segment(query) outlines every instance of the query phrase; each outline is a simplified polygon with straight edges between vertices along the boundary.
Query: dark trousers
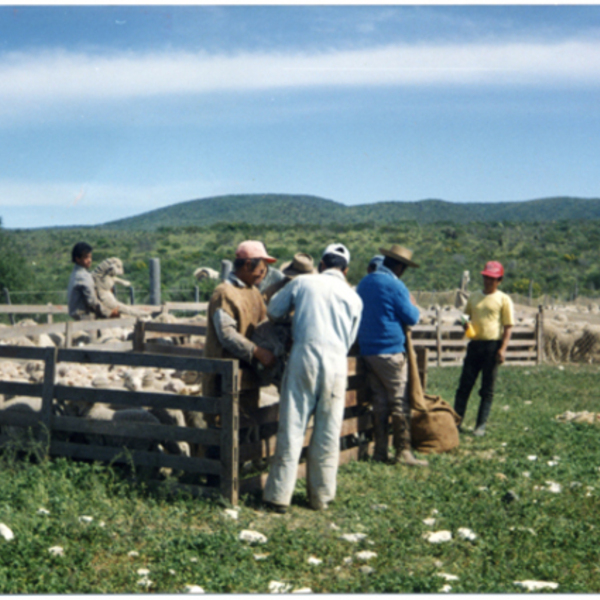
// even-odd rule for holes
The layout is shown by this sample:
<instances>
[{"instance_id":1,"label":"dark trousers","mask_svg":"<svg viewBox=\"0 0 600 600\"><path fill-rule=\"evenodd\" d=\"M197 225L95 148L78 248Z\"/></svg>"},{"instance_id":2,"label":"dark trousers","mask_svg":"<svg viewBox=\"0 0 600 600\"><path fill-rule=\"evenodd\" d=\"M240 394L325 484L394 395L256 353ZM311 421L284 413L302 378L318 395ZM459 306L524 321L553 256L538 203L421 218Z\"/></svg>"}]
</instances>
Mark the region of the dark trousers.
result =
<instances>
[{"instance_id":1,"label":"dark trousers","mask_svg":"<svg viewBox=\"0 0 600 600\"><path fill-rule=\"evenodd\" d=\"M490 414L498 368L497 354L502 341L485 341L473 340L468 345L458 388L456 392L454 409L462 419L466 411L468 400L480 372L482 376L481 387L479 393L481 400L478 412L476 427L484 426Z\"/></svg>"}]
</instances>

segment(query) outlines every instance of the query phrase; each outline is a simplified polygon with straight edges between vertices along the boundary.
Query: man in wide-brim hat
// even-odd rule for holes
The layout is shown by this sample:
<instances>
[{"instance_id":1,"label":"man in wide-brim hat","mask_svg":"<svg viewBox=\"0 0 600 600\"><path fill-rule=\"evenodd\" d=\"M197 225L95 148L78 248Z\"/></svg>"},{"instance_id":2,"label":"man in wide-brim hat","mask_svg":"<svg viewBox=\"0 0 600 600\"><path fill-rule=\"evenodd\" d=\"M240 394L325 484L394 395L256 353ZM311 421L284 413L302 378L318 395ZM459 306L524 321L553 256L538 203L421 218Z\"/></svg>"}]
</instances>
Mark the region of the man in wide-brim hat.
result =
<instances>
[{"instance_id":1,"label":"man in wide-brim hat","mask_svg":"<svg viewBox=\"0 0 600 600\"><path fill-rule=\"evenodd\" d=\"M408 361L406 355L404 327L417 324L420 314L413 297L400 279L408 267L419 268L418 264L412 261L412 251L398 244L378 249L384 257L383 263L379 268L362 279L357 288L357 292L363 301L364 308L358 335L360 350L367 366L368 379L372 394L375 448L374 460L388 462L388 437L389 419L391 414L395 455L394 462L411 466L427 466L427 461L416 459L411 450L410 419L410 407L408 397Z\"/></svg>"},{"instance_id":2,"label":"man in wide-brim hat","mask_svg":"<svg viewBox=\"0 0 600 600\"><path fill-rule=\"evenodd\" d=\"M263 297L267 304L272 296L280 290L293 279L298 276L316 273L313 257L309 253L300 252L295 254L292 260L285 263L281 266L281 271L284 276L284 278L274 283L264 290Z\"/></svg>"}]
</instances>

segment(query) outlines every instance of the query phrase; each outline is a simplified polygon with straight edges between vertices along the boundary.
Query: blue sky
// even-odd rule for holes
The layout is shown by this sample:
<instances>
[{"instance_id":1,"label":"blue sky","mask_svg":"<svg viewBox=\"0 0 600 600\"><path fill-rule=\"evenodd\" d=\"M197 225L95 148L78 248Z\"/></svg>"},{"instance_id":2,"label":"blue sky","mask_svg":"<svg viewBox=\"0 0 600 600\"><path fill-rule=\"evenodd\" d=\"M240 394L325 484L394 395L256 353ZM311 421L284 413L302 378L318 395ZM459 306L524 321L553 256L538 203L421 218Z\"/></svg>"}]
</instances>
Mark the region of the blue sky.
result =
<instances>
[{"instance_id":1,"label":"blue sky","mask_svg":"<svg viewBox=\"0 0 600 600\"><path fill-rule=\"evenodd\" d=\"M391 200L408 201L435 198L456 202L518 201L560 195L599 198L600 140L600 5L479 5L347 5L17 6L1 5L0 16L0 214L5 228L98 224L187 200L225 194L258 193L313 194L349 205Z\"/></svg>"}]
</instances>

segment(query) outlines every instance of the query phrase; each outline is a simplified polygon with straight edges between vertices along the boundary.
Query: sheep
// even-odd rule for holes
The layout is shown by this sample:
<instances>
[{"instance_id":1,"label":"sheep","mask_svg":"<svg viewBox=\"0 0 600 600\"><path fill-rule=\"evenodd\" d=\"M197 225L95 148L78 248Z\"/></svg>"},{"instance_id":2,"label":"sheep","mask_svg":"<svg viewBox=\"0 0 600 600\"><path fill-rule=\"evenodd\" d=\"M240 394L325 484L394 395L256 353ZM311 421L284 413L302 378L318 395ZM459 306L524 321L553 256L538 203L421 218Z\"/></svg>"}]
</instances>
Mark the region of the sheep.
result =
<instances>
[{"instance_id":1,"label":"sheep","mask_svg":"<svg viewBox=\"0 0 600 600\"><path fill-rule=\"evenodd\" d=\"M145 312L119 302L113 294L113 288L117 283L123 286L131 287L131 282L117 277L124 274L122 262L118 257L111 257L103 261L92 271L92 275L99 301L104 307L110 310L118 308L120 314L136 316L141 316L146 314Z\"/></svg>"},{"instance_id":2,"label":"sheep","mask_svg":"<svg viewBox=\"0 0 600 600\"><path fill-rule=\"evenodd\" d=\"M202 281L204 279L211 279L216 280L220 279L220 273L212 268L206 267L202 267L194 270L194 276L198 281Z\"/></svg>"}]
</instances>

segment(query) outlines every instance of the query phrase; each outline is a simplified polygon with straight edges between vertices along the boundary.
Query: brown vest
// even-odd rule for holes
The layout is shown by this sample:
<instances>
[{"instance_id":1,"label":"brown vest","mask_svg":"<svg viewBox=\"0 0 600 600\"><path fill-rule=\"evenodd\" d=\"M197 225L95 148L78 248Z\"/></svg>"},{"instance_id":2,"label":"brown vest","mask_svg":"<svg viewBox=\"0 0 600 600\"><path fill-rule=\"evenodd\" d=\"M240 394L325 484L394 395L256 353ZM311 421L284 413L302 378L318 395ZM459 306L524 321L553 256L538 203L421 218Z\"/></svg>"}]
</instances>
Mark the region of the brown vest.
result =
<instances>
[{"instance_id":1,"label":"brown vest","mask_svg":"<svg viewBox=\"0 0 600 600\"><path fill-rule=\"evenodd\" d=\"M217 309L221 308L237 322L237 331L249 340L253 335L256 325L266 318L266 307L260 292L255 286L241 288L232 283L220 283L209 300L207 331L204 352L205 358L237 358L223 348L219 342L213 322L213 317ZM205 374L203 385L203 396L216 396L220 393L214 375ZM242 384L255 380L251 369L243 371Z\"/></svg>"}]
</instances>

